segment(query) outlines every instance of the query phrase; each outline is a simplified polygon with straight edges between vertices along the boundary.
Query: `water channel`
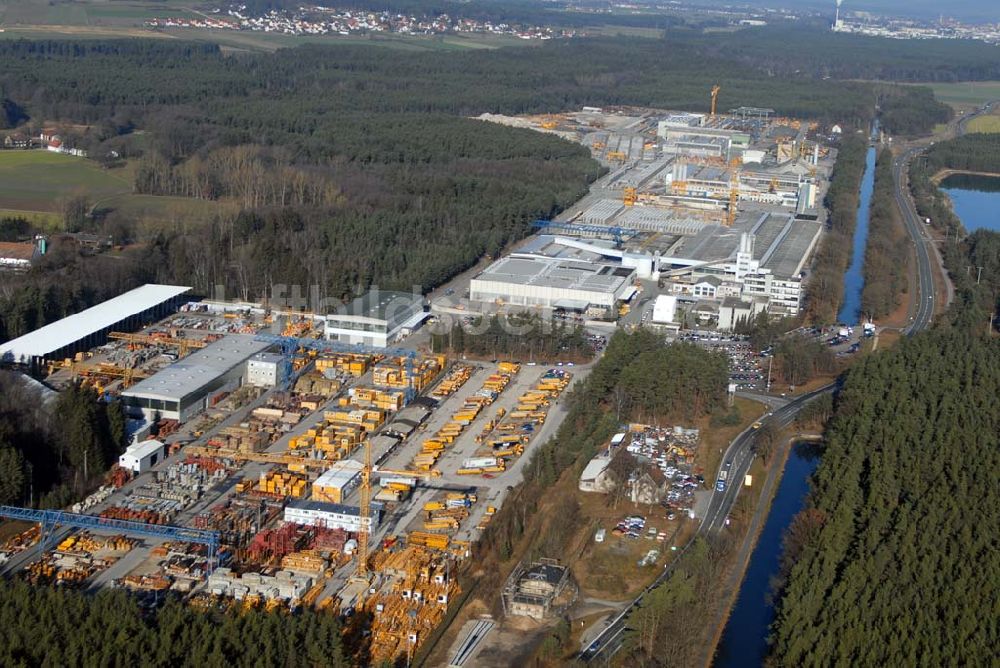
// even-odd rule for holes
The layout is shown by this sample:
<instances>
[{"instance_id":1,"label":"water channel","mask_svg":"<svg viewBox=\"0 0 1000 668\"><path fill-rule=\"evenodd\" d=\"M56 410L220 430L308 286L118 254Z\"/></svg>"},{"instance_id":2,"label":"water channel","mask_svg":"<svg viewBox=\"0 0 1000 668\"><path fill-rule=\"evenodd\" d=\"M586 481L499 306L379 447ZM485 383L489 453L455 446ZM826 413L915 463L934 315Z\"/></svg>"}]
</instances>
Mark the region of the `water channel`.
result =
<instances>
[{"instance_id":1,"label":"water channel","mask_svg":"<svg viewBox=\"0 0 1000 668\"><path fill-rule=\"evenodd\" d=\"M955 214L959 217L966 231L970 233L978 229L986 229L1000 232L1000 182L1000 178L988 176L963 174L954 174L941 181L940 187L951 199Z\"/></svg>"},{"instance_id":2,"label":"water channel","mask_svg":"<svg viewBox=\"0 0 1000 668\"><path fill-rule=\"evenodd\" d=\"M768 628L773 619L774 611L770 601L771 578L777 574L781 557L783 536L792 519L802 508L809 486L809 479L819 462L811 443L798 443L792 449L767 519L750 560L738 597L722 636L714 662L714 668L745 668L761 665L767 651Z\"/></svg>"},{"instance_id":3,"label":"water channel","mask_svg":"<svg viewBox=\"0 0 1000 668\"><path fill-rule=\"evenodd\" d=\"M810 477L819 461L810 444L796 444L790 455L766 521L752 555L737 598L717 649L714 664L715 668L747 668L761 665L768 649L767 639L774 612L770 599L772 578L778 573L784 534L793 518L802 508ZM838 316L840 323L853 326L858 324L864 279L862 271L868 234L870 206L873 190L876 155L876 148L872 144L866 154L866 164L860 191L860 199L854 235L851 263L844 277L844 300Z\"/></svg>"},{"instance_id":4,"label":"water channel","mask_svg":"<svg viewBox=\"0 0 1000 668\"><path fill-rule=\"evenodd\" d=\"M858 324L859 318L862 292L864 283L863 274L864 257L868 234L870 207L873 189L876 154L876 147L870 146L866 155L866 164L860 191L860 201L854 234L851 262L844 278L844 299L837 318L840 323L853 326Z\"/></svg>"}]
</instances>

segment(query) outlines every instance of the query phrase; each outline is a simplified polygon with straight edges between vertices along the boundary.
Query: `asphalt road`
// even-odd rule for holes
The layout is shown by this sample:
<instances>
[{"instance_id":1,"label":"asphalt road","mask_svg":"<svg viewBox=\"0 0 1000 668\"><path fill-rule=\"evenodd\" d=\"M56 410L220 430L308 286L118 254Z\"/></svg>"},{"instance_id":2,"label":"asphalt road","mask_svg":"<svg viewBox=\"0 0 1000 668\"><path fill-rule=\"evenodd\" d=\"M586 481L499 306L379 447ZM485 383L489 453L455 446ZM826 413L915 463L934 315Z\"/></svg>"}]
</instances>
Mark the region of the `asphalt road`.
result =
<instances>
[{"instance_id":1,"label":"asphalt road","mask_svg":"<svg viewBox=\"0 0 1000 668\"><path fill-rule=\"evenodd\" d=\"M934 311L934 283L928 244L933 243L924 233L924 223L917 213L908 191L908 169L910 161L917 155L923 151L925 147L914 147L907 150L895 159L893 164L894 194L897 205L902 213L907 232L914 244L917 261L918 276L917 305L913 320L904 331L908 335L926 328L932 322Z\"/></svg>"}]
</instances>

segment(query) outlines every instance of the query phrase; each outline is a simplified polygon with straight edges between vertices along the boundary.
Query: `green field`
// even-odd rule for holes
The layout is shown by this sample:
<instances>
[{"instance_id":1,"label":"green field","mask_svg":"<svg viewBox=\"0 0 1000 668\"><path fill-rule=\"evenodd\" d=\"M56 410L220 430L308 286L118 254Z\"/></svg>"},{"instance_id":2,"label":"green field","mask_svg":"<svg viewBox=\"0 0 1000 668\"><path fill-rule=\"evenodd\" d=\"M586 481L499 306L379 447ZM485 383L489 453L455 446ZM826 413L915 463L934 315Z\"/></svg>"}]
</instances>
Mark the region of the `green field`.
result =
<instances>
[{"instance_id":1,"label":"green field","mask_svg":"<svg viewBox=\"0 0 1000 668\"><path fill-rule=\"evenodd\" d=\"M73 2L54 3L49 0L0 0L0 24L4 29L0 39L104 39L118 37L139 37L194 40L214 43L233 51L269 51L306 44L366 44L413 51L481 49L492 49L509 46L537 45L541 42L484 34L451 34L431 37L384 34L362 35L299 36L259 32L197 29L154 30L144 27L145 22L154 18L177 17L196 18L199 14L196 0L164 0L144 2L140 0L77 0Z\"/></svg>"},{"instance_id":2,"label":"green field","mask_svg":"<svg viewBox=\"0 0 1000 668\"><path fill-rule=\"evenodd\" d=\"M980 106L988 102L1000 99L1000 81L986 81L984 82L972 82L927 84L934 92L936 98L942 102L958 107Z\"/></svg>"},{"instance_id":3,"label":"green field","mask_svg":"<svg viewBox=\"0 0 1000 668\"><path fill-rule=\"evenodd\" d=\"M38 150L28 151L0 151L0 209L10 209L26 211L55 212L59 210L59 199L76 194L85 194L93 200L131 192L131 179L120 172L105 170L93 162L83 158Z\"/></svg>"},{"instance_id":4,"label":"green field","mask_svg":"<svg viewBox=\"0 0 1000 668\"><path fill-rule=\"evenodd\" d=\"M971 133L1000 133L1000 115L993 114L976 117L967 124L967 131Z\"/></svg>"},{"instance_id":5,"label":"green field","mask_svg":"<svg viewBox=\"0 0 1000 668\"><path fill-rule=\"evenodd\" d=\"M186 198L132 194L132 171L130 166L109 171L86 159L43 151L0 151L0 216L24 217L49 230L61 225L60 203L67 196L86 195L95 210L113 211L146 229L192 225L210 219L213 215L233 210L234 206L227 203Z\"/></svg>"}]
</instances>

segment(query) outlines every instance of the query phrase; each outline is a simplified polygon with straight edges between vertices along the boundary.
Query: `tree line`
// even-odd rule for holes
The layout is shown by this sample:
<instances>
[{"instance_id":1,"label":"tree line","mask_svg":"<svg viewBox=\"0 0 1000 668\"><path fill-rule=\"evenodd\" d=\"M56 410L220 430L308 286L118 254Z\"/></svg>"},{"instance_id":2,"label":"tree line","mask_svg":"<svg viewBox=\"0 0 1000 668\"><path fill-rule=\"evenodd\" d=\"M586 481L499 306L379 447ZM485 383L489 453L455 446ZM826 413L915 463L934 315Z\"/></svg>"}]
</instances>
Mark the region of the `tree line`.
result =
<instances>
[{"instance_id":1,"label":"tree line","mask_svg":"<svg viewBox=\"0 0 1000 668\"><path fill-rule=\"evenodd\" d=\"M37 387L28 384L14 372L0 371L0 504L58 508L64 507L95 487L126 447L126 419L121 402L101 402L93 389L72 385L47 400Z\"/></svg>"},{"instance_id":2,"label":"tree line","mask_svg":"<svg viewBox=\"0 0 1000 668\"><path fill-rule=\"evenodd\" d=\"M90 594L47 587L36 587L17 581L0 582L0 663L9 666L209 666L219 668L234 666L327 666L339 668L351 665L344 655L340 624L334 615L307 610L290 615L253 611L242 613L201 612L171 598L161 608L149 613L125 592L106 589Z\"/></svg>"},{"instance_id":3,"label":"tree line","mask_svg":"<svg viewBox=\"0 0 1000 668\"><path fill-rule=\"evenodd\" d=\"M895 188L892 169L894 157L890 148L883 148L877 156L872 197L869 214L869 227L863 267L864 285L861 297L861 312L872 318L878 319L890 314L902 303L902 299L908 288L909 242L895 200Z\"/></svg>"},{"instance_id":4,"label":"tree line","mask_svg":"<svg viewBox=\"0 0 1000 668\"><path fill-rule=\"evenodd\" d=\"M848 373L826 433L822 461L816 471L806 509L797 517L785 540L783 581L772 633L770 664L778 666L825 665L982 665L991 663L998 637L995 597L1000 565L994 539L1000 529L1000 492L995 479L1000 460L1000 412L995 401L1000 389L1000 341L973 329L960 314L954 322L903 341L891 351L865 358Z\"/></svg>"}]
</instances>

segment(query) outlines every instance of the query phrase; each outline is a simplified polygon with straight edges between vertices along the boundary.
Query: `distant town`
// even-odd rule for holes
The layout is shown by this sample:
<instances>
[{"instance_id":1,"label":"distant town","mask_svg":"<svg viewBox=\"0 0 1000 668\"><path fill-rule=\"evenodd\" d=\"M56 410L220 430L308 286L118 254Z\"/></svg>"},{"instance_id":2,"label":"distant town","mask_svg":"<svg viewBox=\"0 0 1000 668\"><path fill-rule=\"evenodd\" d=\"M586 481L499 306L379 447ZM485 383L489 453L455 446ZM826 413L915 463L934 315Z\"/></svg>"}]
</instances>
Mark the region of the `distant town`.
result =
<instances>
[{"instance_id":1,"label":"distant town","mask_svg":"<svg viewBox=\"0 0 1000 668\"><path fill-rule=\"evenodd\" d=\"M396 14L388 11L374 12L344 10L321 6L304 6L294 11L271 11L259 16L251 16L244 6L227 9L216 9L211 13L196 18L174 17L151 19L144 24L152 28L191 28L261 32L291 35L350 35L380 33L408 35L437 35L447 33L468 33L510 36L527 40L545 40L577 36L577 31L538 26L529 26L451 17L445 13L433 17Z\"/></svg>"}]
</instances>

